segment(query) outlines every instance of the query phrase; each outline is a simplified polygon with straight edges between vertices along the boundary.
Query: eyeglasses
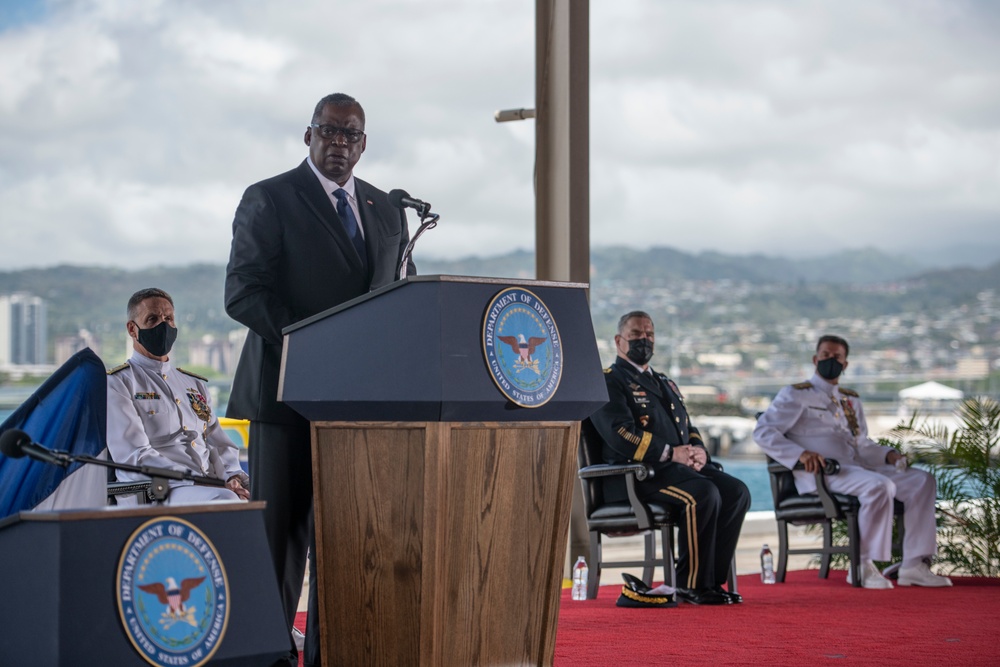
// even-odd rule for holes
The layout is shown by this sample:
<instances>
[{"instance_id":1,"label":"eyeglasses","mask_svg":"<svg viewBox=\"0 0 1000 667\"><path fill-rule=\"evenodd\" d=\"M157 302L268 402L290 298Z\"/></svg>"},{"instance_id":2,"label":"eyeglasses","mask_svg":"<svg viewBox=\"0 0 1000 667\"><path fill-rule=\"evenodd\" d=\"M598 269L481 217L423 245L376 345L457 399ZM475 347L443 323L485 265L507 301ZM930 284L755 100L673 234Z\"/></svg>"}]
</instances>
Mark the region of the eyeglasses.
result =
<instances>
[{"instance_id":1,"label":"eyeglasses","mask_svg":"<svg viewBox=\"0 0 1000 667\"><path fill-rule=\"evenodd\" d=\"M314 124L309 127L317 129L319 134L323 139L332 140L339 134L343 135L345 139L349 143L358 143L366 135L363 131L326 124Z\"/></svg>"}]
</instances>

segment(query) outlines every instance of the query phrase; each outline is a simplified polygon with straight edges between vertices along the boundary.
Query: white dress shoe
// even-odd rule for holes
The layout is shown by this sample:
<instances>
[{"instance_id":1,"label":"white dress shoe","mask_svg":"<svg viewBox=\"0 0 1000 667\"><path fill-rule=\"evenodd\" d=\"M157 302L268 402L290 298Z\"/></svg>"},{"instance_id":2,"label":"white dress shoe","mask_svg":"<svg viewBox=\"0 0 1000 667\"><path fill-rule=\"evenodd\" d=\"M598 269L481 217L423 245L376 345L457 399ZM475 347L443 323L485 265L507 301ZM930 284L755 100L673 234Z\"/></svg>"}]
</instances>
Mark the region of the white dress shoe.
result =
<instances>
[{"instance_id":1,"label":"white dress shoe","mask_svg":"<svg viewBox=\"0 0 1000 667\"><path fill-rule=\"evenodd\" d=\"M946 587L953 586L952 581L947 577L934 574L930 569L927 563L922 562L915 566L905 568L901 567L898 574L898 585L903 586Z\"/></svg>"},{"instance_id":2,"label":"white dress shoe","mask_svg":"<svg viewBox=\"0 0 1000 667\"><path fill-rule=\"evenodd\" d=\"M861 579L862 587L869 589L893 589L892 583L880 573L871 560L865 560L860 567ZM848 584L853 584L850 568L847 574L847 580Z\"/></svg>"}]
</instances>

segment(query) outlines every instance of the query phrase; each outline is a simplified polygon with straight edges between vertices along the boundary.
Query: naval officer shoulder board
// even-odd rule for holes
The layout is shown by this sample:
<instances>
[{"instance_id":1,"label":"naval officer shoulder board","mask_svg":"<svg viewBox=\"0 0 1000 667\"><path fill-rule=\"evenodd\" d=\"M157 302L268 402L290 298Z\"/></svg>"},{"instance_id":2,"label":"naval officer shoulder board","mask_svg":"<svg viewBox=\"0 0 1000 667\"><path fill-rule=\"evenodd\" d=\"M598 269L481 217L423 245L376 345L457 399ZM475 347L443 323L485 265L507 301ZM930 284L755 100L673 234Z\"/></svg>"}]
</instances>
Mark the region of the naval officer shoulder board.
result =
<instances>
[{"instance_id":1,"label":"naval officer shoulder board","mask_svg":"<svg viewBox=\"0 0 1000 667\"><path fill-rule=\"evenodd\" d=\"M181 373L191 377L195 378L204 382L209 382L208 378L182 368L177 368L176 370Z\"/></svg>"}]
</instances>

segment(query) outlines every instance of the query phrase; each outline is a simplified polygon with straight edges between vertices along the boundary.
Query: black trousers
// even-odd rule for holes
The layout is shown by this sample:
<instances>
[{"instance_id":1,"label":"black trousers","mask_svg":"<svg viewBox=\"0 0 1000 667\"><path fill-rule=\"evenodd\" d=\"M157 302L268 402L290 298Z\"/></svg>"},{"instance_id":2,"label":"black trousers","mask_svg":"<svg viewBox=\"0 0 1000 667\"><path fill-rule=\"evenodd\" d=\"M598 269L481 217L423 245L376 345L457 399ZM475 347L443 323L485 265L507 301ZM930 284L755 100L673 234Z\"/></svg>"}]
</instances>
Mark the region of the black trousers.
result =
<instances>
[{"instance_id":1,"label":"black trousers","mask_svg":"<svg viewBox=\"0 0 1000 667\"><path fill-rule=\"evenodd\" d=\"M655 476L642 484L643 495L650 501L671 505L678 510L678 529L679 556L677 562L677 586L683 588L698 589L711 588L725 583L737 544L745 515L750 506L750 492L742 481L708 465L700 472L679 464L672 464L657 470Z\"/></svg>"},{"instance_id":2,"label":"black trousers","mask_svg":"<svg viewBox=\"0 0 1000 667\"><path fill-rule=\"evenodd\" d=\"M302 666L315 667L320 666L318 608L318 587L316 579L310 430L308 421L303 419L298 425L278 424L252 421L250 427L249 464L251 483L251 500L265 500L264 523L289 634L290 651L293 656L295 649L291 634L299 601L308 558L309 586L306 638Z\"/></svg>"}]
</instances>

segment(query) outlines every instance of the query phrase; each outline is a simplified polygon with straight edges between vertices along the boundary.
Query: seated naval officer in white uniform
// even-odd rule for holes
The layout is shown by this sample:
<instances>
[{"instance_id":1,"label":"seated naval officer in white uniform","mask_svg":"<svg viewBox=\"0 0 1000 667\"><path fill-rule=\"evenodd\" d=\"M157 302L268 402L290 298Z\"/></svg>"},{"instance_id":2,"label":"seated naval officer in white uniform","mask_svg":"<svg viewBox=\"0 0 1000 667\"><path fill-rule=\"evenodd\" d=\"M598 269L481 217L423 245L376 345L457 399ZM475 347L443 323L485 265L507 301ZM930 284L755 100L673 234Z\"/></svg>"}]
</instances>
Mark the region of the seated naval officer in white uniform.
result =
<instances>
[{"instance_id":1,"label":"seated naval officer in white uniform","mask_svg":"<svg viewBox=\"0 0 1000 667\"><path fill-rule=\"evenodd\" d=\"M127 330L133 341L133 353L128 362L108 371L107 396L107 442L112 459L119 463L172 469L224 480L227 487L196 485L189 481L169 481L170 491L167 503L175 505L221 500L249 500L249 478L240 466L237 447L222 430L212 409L206 379L171 365L168 355L177 335L173 302L168 293L156 288L148 288L135 293L129 300ZM116 471L119 481L145 481L150 478L138 473Z\"/></svg>"},{"instance_id":2,"label":"seated naval officer in white uniform","mask_svg":"<svg viewBox=\"0 0 1000 667\"><path fill-rule=\"evenodd\" d=\"M814 473L829 457L841 463L841 472L826 479L831 491L858 496L860 503L859 519L862 585L866 588L887 589L893 586L874 566L873 560L887 561L891 559L892 530L894 498L904 503L904 527L903 560L898 572L898 584L936 587L952 585L950 579L932 573L928 565L936 551L936 531L935 514L936 482L933 476L924 471L907 467L905 456L893 448L881 445L870 439L862 405L857 393L839 386L840 373L848 367L848 342L837 336L826 335L819 339L813 361L816 371L811 380L782 388L768 409L758 419L753 438L764 452L789 469L801 460L806 469L793 472L799 493L813 493L816 489Z\"/></svg>"}]
</instances>

